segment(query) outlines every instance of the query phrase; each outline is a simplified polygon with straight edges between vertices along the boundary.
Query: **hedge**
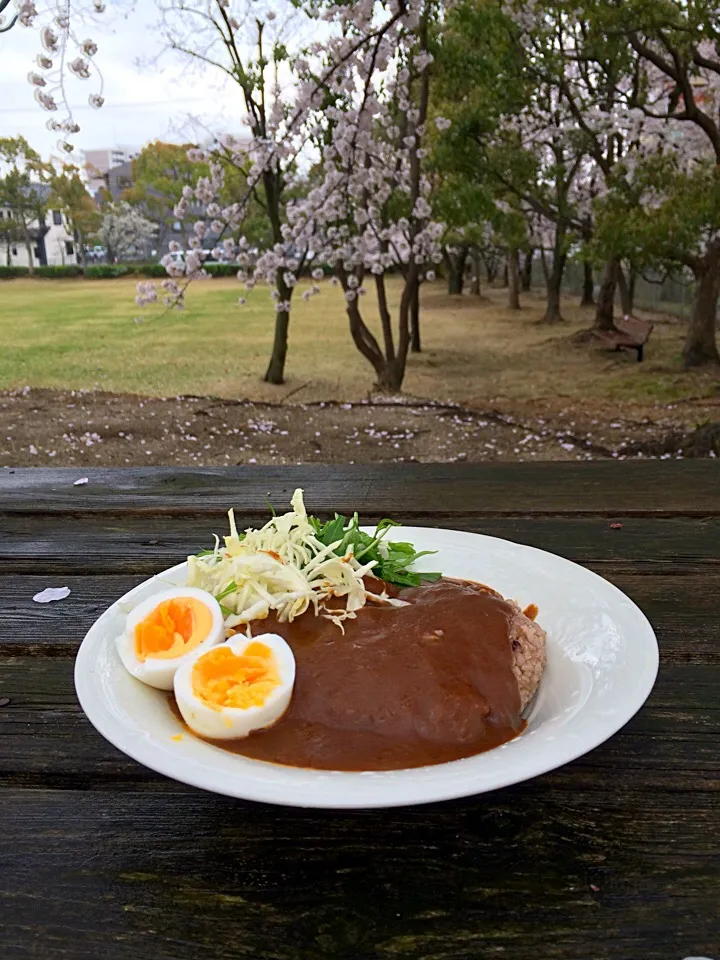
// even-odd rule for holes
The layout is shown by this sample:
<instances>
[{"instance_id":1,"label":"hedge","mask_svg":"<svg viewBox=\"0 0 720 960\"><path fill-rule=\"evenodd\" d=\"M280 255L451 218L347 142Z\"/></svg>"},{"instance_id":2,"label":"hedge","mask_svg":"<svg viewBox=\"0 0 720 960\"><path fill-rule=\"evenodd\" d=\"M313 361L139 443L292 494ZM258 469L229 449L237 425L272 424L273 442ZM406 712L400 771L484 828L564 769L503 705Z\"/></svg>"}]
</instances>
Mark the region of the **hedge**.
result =
<instances>
[{"instance_id":1,"label":"hedge","mask_svg":"<svg viewBox=\"0 0 720 960\"><path fill-rule=\"evenodd\" d=\"M159 263L107 264L88 264L85 275L88 279L107 279L133 275L161 279L168 277L164 267ZM84 275L80 265L58 265L56 266L36 266L34 275L39 278L72 278ZM237 264L223 263L210 263L204 267L211 276L234 277L238 269ZM29 269L24 266L0 266L0 280L29 276Z\"/></svg>"},{"instance_id":2,"label":"hedge","mask_svg":"<svg viewBox=\"0 0 720 960\"><path fill-rule=\"evenodd\" d=\"M167 278L167 272L161 264L156 262L139 262L135 263L105 264L89 264L84 272L87 279L107 279L133 275L151 278L162 279ZM58 265L56 266L36 266L34 275L39 278L71 278L84 275L81 265ZM205 269L211 276L224 277L234 277L238 270L237 264L213 262L205 265ZM29 272L27 267L19 266L0 266L0 280L28 276ZM333 270L325 263L322 267L326 277ZM310 265L304 272L307 276L314 267Z\"/></svg>"}]
</instances>

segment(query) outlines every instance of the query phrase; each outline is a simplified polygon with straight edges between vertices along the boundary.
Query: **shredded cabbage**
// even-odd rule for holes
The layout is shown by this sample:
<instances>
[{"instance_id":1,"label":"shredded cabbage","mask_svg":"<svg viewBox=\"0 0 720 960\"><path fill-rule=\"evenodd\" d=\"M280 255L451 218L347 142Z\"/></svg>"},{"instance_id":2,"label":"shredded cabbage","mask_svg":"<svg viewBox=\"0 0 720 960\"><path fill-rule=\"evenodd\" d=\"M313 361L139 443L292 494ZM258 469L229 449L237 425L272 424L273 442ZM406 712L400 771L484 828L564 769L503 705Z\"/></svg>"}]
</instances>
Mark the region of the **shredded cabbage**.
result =
<instances>
[{"instance_id":1,"label":"shredded cabbage","mask_svg":"<svg viewBox=\"0 0 720 960\"><path fill-rule=\"evenodd\" d=\"M341 558L334 553L342 540L326 546L318 540L305 508L302 489L297 489L291 499L291 512L273 518L259 530L248 529L243 535L238 533L233 510L229 511L230 535L224 538L224 548L216 537L215 550L203 555L189 557L188 585L208 591L220 601L226 612L225 626L231 629L267 617L273 611L281 622L291 621L313 607L316 613L330 619L341 627L343 620L356 617L356 611L364 606L368 596L363 580L376 564L375 560L362 564L354 557L352 545ZM343 607L328 607L327 603L332 598L347 598Z\"/></svg>"}]
</instances>

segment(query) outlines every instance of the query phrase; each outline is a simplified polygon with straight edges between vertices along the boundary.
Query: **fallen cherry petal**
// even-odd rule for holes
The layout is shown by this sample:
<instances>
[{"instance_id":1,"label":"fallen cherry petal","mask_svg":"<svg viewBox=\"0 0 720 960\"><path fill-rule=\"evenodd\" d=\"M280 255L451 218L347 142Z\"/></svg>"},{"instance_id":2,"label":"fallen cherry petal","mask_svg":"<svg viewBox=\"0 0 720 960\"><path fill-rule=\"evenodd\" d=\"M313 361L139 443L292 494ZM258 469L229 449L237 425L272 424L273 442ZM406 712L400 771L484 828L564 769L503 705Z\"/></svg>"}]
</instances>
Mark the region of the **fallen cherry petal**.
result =
<instances>
[{"instance_id":1,"label":"fallen cherry petal","mask_svg":"<svg viewBox=\"0 0 720 960\"><path fill-rule=\"evenodd\" d=\"M594 884L590 884L590 890L594 892L598 892L600 891L600 887Z\"/></svg>"},{"instance_id":2,"label":"fallen cherry petal","mask_svg":"<svg viewBox=\"0 0 720 960\"><path fill-rule=\"evenodd\" d=\"M0 707L4 707L10 704L10 702L11 702L9 697L4 697L0 698Z\"/></svg>"},{"instance_id":3,"label":"fallen cherry petal","mask_svg":"<svg viewBox=\"0 0 720 960\"><path fill-rule=\"evenodd\" d=\"M75 486L79 486L87 484L89 482L89 478L87 477L83 477L78 479L72 484Z\"/></svg>"},{"instance_id":4,"label":"fallen cherry petal","mask_svg":"<svg viewBox=\"0 0 720 960\"><path fill-rule=\"evenodd\" d=\"M68 597L71 592L69 588L65 587L59 588L48 588L33 596L33 601L40 603L47 603L64 599Z\"/></svg>"},{"instance_id":5,"label":"fallen cherry petal","mask_svg":"<svg viewBox=\"0 0 720 960\"><path fill-rule=\"evenodd\" d=\"M623 528L623 524L621 523L611 523L610 525L610 529L618 530Z\"/></svg>"}]
</instances>

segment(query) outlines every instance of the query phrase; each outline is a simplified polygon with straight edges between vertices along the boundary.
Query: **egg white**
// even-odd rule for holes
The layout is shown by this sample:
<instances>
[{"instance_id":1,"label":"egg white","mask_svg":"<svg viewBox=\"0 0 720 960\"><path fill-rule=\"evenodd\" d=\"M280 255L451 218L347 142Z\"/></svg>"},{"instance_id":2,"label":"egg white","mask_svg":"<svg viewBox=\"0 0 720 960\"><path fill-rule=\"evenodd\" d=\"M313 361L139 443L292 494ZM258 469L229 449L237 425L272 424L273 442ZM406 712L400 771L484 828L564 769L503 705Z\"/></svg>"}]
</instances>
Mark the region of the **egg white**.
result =
<instances>
[{"instance_id":1,"label":"egg white","mask_svg":"<svg viewBox=\"0 0 720 960\"><path fill-rule=\"evenodd\" d=\"M177 705L188 727L200 736L210 739L235 739L244 738L254 731L269 727L281 718L289 706L295 679L295 659L291 649L284 639L274 634L265 634L250 638L243 636L234 636L225 643L239 657L250 644L257 642L266 645L272 652L280 683L270 693L263 704L245 709L233 707L213 708L195 694L192 682L192 671L195 663L206 651L193 652L184 659L175 676L174 689Z\"/></svg>"},{"instance_id":2,"label":"egg white","mask_svg":"<svg viewBox=\"0 0 720 960\"><path fill-rule=\"evenodd\" d=\"M150 686L163 690L172 691L175 673L186 658L206 651L224 640L224 618L218 601L209 593L200 589L188 587L178 587L157 593L139 605L128 615L124 632L116 640L117 650L124 666L132 676ZM211 612L212 622L207 638L192 650L182 656L170 659L148 657L143 662L137 657L135 643L135 628L161 604L169 600L183 598L190 598L200 601Z\"/></svg>"}]
</instances>

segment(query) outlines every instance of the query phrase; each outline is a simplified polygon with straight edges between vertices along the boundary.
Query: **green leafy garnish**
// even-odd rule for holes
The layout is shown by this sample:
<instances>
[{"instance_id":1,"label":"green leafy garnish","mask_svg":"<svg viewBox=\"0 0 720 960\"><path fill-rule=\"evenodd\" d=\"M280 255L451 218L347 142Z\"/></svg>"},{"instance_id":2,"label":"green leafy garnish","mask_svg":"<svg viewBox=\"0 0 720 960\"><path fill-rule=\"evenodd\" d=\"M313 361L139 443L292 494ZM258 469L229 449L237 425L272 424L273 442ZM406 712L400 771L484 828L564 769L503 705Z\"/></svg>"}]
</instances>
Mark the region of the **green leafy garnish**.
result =
<instances>
[{"instance_id":1,"label":"green leafy garnish","mask_svg":"<svg viewBox=\"0 0 720 960\"><path fill-rule=\"evenodd\" d=\"M315 517L308 517L321 543L325 546L336 544L332 553L343 557L351 546L356 559L365 563L375 561L373 575L389 583L403 587L414 587L437 581L442 575L436 572L418 572L408 570L420 557L433 554L437 551L416 551L412 543L384 541L385 536L393 527L401 525L388 518L381 520L373 534L369 534L360 529L359 516L355 513L349 523L344 516L336 514L333 519L324 523Z\"/></svg>"}]
</instances>

